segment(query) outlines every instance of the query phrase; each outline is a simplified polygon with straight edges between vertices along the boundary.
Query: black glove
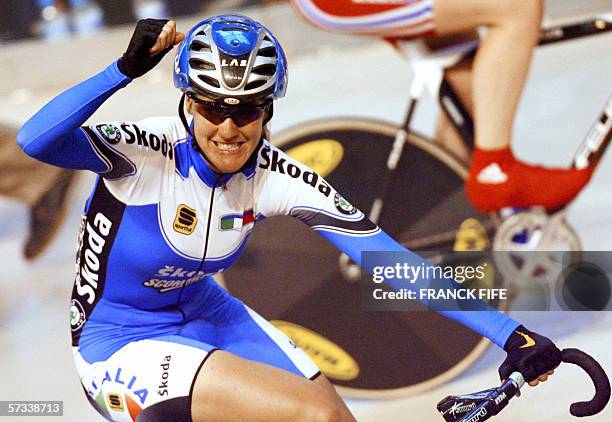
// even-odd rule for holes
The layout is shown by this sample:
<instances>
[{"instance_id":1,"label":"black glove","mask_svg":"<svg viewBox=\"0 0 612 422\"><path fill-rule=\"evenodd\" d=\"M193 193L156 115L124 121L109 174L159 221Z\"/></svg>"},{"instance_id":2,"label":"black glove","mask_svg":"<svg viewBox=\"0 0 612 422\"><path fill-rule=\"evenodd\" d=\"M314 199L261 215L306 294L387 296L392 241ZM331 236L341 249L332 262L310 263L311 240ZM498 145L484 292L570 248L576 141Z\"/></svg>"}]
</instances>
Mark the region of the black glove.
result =
<instances>
[{"instance_id":1,"label":"black glove","mask_svg":"<svg viewBox=\"0 0 612 422\"><path fill-rule=\"evenodd\" d=\"M528 330L522 324L513 332L504 345L504 349L507 353L507 357L499 368L499 374L502 381L508 378L511 373L517 371L522 374L526 382L534 381L538 376L556 368L561 363L562 357L562 353L551 340Z\"/></svg>"},{"instance_id":2,"label":"black glove","mask_svg":"<svg viewBox=\"0 0 612 422\"><path fill-rule=\"evenodd\" d=\"M118 62L118 69L125 75L133 79L143 75L157 65L168 51L172 49L173 45L153 56L150 55L149 50L154 45L164 26L169 21L166 19L149 19L139 20L127 49Z\"/></svg>"}]
</instances>

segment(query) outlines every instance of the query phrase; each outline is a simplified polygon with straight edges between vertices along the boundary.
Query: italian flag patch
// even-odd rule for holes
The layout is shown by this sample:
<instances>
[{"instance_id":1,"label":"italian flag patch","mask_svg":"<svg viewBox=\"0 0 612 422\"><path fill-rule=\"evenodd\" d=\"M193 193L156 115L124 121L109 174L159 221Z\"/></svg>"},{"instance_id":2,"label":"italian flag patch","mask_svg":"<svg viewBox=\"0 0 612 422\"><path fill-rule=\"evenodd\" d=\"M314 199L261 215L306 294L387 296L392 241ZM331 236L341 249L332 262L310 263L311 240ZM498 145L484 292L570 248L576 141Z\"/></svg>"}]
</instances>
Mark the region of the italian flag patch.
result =
<instances>
[{"instance_id":1,"label":"italian flag patch","mask_svg":"<svg viewBox=\"0 0 612 422\"><path fill-rule=\"evenodd\" d=\"M255 218L252 209L246 211L241 215L237 214L233 214L222 216L220 220L220 230L224 231L227 230L234 230L241 231L244 225L250 224L255 222Z\"/></svg>"}]
</instances>

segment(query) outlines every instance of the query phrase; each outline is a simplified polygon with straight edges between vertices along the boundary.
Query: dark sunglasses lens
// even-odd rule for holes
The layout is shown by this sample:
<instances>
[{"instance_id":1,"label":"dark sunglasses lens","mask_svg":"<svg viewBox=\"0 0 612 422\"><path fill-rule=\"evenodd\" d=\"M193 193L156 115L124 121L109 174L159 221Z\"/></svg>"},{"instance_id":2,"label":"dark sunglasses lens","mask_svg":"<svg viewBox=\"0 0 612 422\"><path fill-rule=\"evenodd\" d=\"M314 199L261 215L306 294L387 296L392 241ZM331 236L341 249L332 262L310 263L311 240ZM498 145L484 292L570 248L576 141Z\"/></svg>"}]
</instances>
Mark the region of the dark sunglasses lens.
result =
<instances>
[{"instance_id":1,"label":"dark sunglasses lens","mask_svg":"<svg viewBox=\"0 0 612 422\"><path fill-rule=\"evenodd\" d=\"M244 126L262 117L265 112L265 108L254 106L241 106L229 107L209 102L196 102L196 111L213 124L218 125L222 123L226 118L230 117L238 127Z\"/></svg>"},{"instance_id":2,"label":"dark sunglasses lens","mask_svg":"<svg viewBox=\"0 0 612 422\"><path fill-rule=\"evenodd\" d=\"M230 116L234 122L238 126L244 126L258 119L263 116L264 112L263 108L253 107L242 107L234 112Z\"/></svg>"},{"instance_id":3,"label":"dark sunglasses lens","mask_svg":"<svg viewBox=\"0 0 612 422\"><path fill-rule=\"evenodd\" d=\"M225 119L227 117L225 109L213 103L196 103L196 111L213 124L217 125L222 123Z\"/></svg>"}]
</instances>

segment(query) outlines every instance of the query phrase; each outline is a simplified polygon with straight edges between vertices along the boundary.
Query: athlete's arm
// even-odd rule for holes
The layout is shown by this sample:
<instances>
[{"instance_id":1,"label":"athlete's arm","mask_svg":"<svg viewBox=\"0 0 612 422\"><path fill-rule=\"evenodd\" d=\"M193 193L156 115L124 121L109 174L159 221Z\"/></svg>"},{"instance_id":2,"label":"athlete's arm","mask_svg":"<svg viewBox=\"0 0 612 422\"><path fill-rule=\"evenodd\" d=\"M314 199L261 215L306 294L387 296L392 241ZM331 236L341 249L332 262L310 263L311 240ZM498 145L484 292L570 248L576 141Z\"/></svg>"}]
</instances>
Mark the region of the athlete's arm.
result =
<instances>
[{"instance_id":1,"label":"athlete's arm","mask_svg":"<svg viewBox=\"0 0 612 422\"><path fill-rule=\"evenodd\" d=\"M296 217L320 234L361 265L361 252L366 251L379 251L402 252L408 264L414 267L431 266L427 261L403 247L368 219L364 214L349 203L324 180L311 169L294 160L276 148L266 145L262 149L260 155L259 169L267 169L266 173L260 177L261 183L257 193L257 213L265 216L278 215L290 215ZM502 347L519 323L481 301L470 301L471 308L479 311L440 311L443 315L458 321ZM396 289L405 288L416 290L428 287L429 283L436 282L436 288L456 288L457 284L451 279L421 279L414 283L395 283L391 281L387 284ZM372 274L374 268L364 268Z\"/></svg>"},{"instance_id":2,"label":"athlete's arm","mask_svg":"<svg viewBox=\"0 0 612 422\"><path fill-rule=\"evenodd\" d=\"M266 143L260 151L258 159L258 175L255 180L256 215L260 218L275 215L290 215L299 219L328 240L361 265L361 253L365 251L378 251L401 252L403 262L414 267L432 266L419 256L404 248L374 224L360 211L343 198L321 177L312 170ZM532 386L545 379L560 362L561 353L552 341L528 330L517 322L479 300L470 300L470 309L479 309L475 311L448 310L434 309L489 339L507 352L507 358L499 369L500 376L504 378L515 369L521 372ZM399 279L388 282L394 289L405 288L416 290L429 287L454 289L459 284L449 278L421 278L412 284ZM366 271L373 273L373 263L364 263Z\"/></svg>"},{"instance_id":3,"label":"athlete's arm","mask_svg":"<svg viewBox=\"0 0 612 422\"><path fill-rule=\"evenodd\" d=\"M350 234L339 232L330 224L324 228L313 227L316 231L350 257L371 274L374 270L372 262L361 263L361 253L365 251L401 252L402 262L414 268L424 268L429 267L433 265L416 254L403 247L386 233L381 230L372 234L364 234L357 232ZM520 324L507 316L479 300L470 300L470 309L479 309L474 311L448 310L435 309L445 316L457 321L490 340L500 347L504 345L512 333ZM386 283L395 289L406 288L410 290L417 291L422 288L451 289L459 288L458 284L451 279L443 278L428 279L422 278L413 283L409 283L404 280L390 280ZM364 226L368 223L374 227L364 215L360 225ZM424 305L429 305L427 301L423 301Z\"/></svg>"},{"instance_id":4,"label":"athlete's arm","mask_svg":"<svg viewBox=\"0 0 612 422\"><path fill-rule=\"evenodd\" d=\"M489 339L508 353L499 370L500 379L505 379L514 371L520 371L528 383L533 386L546 379L561 362L561 352L552 341L545 337L530 331L511 318L491 307L482 301L475 299L469 301L469 309L478 309L469 311L457 310L442 310L437 307L433 307L437 312L462 324ZM319 212L294 206L292 213L348 255L356 262L363 266L368 272L373 273L374 262L361 262L361 251L401 252L401 264L405 263L414 268L423 268L433 266L418 255L406 249L368 220L365 215L353 207L335 192L333 206L328 199ZM431 279L422 278L411 284L405 280L391 280L386 283L396 289L406 288L415 291L422 288L454 289L459 287L458 283L449 278L436 277ZM347 212L356 218L347 222ZM425 300L421 302L430 306Z\"/></svg>"},{"instance_id":5,"label":"athlete's arm","mask_svg":"<svg viewBox=\"0 0 612 422\"><path fill-rule=\"evenodd\" d=\"M18 143L27 154L42 161L58 166L77 169L88 169L100 173L110 170L109 165L96 154L95 147L88 142L87 135L79 128L108 98L121 88L126 86L132 79L142 75L154 67L172 47L184 38L184 34L177 32L174 21L151 19L145 19L138 22L127 49L121 58L93 77L65 91L46 105L23 125L17 137Z\"/></svg>"},{"instance_id":6,"label":"athlete's arm","mask_svg":"<svg viewBox=\"0 0 612 422\"><path fill-rule=\"evenodd\" d=\"M97 155L80 126L115 92L129 83L132 80L120 72L115 61L103 71L60 94L48 103L23 125L17 136L17 141L26 154L41 161L58 166L76 169L86 169L98 172L103 172L107 170L107 164Z\"/></svg>"}]
</instances>

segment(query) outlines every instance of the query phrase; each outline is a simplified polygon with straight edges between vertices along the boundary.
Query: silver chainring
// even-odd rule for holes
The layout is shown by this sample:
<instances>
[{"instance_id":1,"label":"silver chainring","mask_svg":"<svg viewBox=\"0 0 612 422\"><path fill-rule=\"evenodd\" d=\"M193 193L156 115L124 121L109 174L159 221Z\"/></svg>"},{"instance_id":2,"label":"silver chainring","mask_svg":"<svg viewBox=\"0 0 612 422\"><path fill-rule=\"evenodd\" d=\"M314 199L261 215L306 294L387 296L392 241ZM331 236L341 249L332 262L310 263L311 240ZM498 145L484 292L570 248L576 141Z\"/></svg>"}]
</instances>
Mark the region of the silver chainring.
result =
<instances>
[{"instance_id":1,"label":"silver chainring","mask_svg":"<svg viewBox=\"0 0 612 422\"><path fill-rule=\"evenodd\" d=\"M543 209L530 209L510 216L504 219L496 233L493 242L493 248L496 266L504 278L520 288L528 288L549 283L557 279L563 267L578 259L582 247L580 240L571 226L566 222L564 210L552 215L547 214ZM575 254L567 254L571 251L578 252Z\"/></svg>"}]
</instances>

